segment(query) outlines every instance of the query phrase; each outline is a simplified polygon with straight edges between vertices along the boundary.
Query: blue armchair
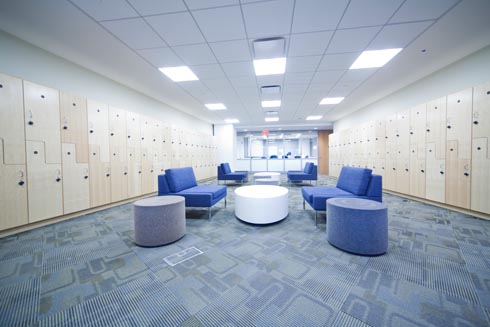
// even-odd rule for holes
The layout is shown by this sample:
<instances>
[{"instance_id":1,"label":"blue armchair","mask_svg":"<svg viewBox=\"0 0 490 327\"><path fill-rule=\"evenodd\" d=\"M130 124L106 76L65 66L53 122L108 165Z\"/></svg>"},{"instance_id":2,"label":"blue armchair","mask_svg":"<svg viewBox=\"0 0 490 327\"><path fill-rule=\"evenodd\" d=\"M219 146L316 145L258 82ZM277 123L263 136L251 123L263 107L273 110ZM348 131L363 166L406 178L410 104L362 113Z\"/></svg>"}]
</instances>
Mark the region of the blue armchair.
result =
<instances>
[{"instance_id":1,"label":"blue armchair","mask_svg":"<svg viewBox=\"0 0 490 327\"><path fill-rule=\"evenodd\" d=\"M185 167L183 168L175 168L165 170L165 174L158 175L158 195L178 195L184 197L186 207L208 207L208 218L211 218L211 207L224 198L226 208L226 202L227 190L225 186L215 185L198 185L192 167Z\"/></svg>"},{"instance_id":2,"label":"blue armchair","mask_svg":"<svg viewBox=\"0 0 490 327\"><path fill-rule=\"evenodd\" d=\"M316 181L317 183L318 177L318 171L317 166L310 162L306 162L305 166L303 171L288 171L287 173L288 181L291 182L300 182L305 180L312 181Z\"/></svg>"},{"instance_id":3,"label":"blue armchair","mask_svg":"<svg viewBox=\"0 0 490 327\"><path fill-rule=\"evenodd\" d=\"M315 224L317 224L318 211L326 211L326 200L331 198L348 197L353 197L360 198L382 202L382 176L373 174L371 169L350 167L344 166L341 171L336 187L312 187L308 186L302 187L303 203L303 209L305 209L305 201L315 210Z\"/></svg>"},{"instance_id":4,"label":"blue armchair","mask_svg":"<svg viewBox=\"0 0 490 327\"><path fill-rule=\"evenodd\" d=\"M230 168L229 163L221 163L221 164L217 166L217 175L218 185L220 180L224 180L226 184L227 179L228 180L239 181L242 183L247 180L248 172L232 172Z\"/></svg>"}]
</instances>

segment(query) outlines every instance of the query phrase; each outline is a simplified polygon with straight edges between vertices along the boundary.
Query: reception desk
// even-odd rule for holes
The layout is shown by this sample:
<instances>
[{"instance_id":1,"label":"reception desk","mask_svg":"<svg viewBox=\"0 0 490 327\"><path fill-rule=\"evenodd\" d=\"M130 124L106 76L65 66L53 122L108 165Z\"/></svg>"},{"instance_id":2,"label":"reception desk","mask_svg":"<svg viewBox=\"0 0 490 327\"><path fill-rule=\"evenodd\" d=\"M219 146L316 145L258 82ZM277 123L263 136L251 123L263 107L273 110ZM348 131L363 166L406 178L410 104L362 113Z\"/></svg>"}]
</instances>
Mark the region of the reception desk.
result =
<instances>
[{"instance_id":1,"label":"reception desk","mask_svg":"<svg viewBox=\"0 0 490 327\"><path fill-rule=\"evenodd\" d=\"M304 166L306 162L312 162L317 166L318 162L317 158L302 158L280 159L269 159L249 158L244 159L236 159L233 169L236 171L250 171L252 172L267 171L284 172L292 170L303 170Z\"/></svg>"}]
</instances>

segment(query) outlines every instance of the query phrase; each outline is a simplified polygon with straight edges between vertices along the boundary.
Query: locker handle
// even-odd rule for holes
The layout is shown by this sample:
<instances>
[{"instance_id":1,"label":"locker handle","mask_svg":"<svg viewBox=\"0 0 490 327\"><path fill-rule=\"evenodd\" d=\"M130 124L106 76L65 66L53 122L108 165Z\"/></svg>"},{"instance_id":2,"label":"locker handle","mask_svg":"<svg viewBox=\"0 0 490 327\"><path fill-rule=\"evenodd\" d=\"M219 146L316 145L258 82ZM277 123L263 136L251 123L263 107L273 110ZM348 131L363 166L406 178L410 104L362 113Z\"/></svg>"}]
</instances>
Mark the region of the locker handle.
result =
<instances>
[{"instance_id":1,"label":"locker handle","mask_svg":"<svg viewBox=\"0 0 490 327\"><path fill-rule=\"evenodd\" d=\"M443 175L445 173L442 171L440 171L440 174Z\"/></svg>"},{"instance_id":2,"label":"locker handle","mask_svg":"<svg viewBox=\"0 0 490 327\"><path fill-rule=\"evenodd\" d=\"M130 136L129 134L127 137L128 139L132 137Z\"/></svg>"},{"instance_id":3,"label":"locker handle","mask_svg":"<svg viewBox=\"0 0 490 327\"><path fill-rule=\"evenodd\" d=\"M63 129L66 130L68 129L68 126L64 125L66 126L63 126Z\"/></svg>"},{"instance_id":4,"label":"locker handle","mask_svg":"<svg viewBox=\"0 0 490 327\"><path fill-rule=\"evenodd\" d=\"M413 132L411 130L410 135L413 135Z\"/></svg>"},{"instance_id":5,"label":"locker handle","mask_svg":"<svg viewBox=\"0 0 490 327\"><path fill-rule=\"evenodd\" d=\"M111 175L108 173L107 172L106 177L109 177Z\"/></svg>"},{"instance_id":6,"label":"locker handle","mask_svg":"<svg viewBox=\"0 0 490 327\"><path fill-rule=\"evenodd\" d=\"M426 132L430 132L430 129L426 129Z\"/></svg>"},{"instance_id":7,"label":"locker handle","mask_svg":"<svg viewBox=\"0 0 490 327\"><path fill-rule=\"evenodd\" d=\"M141 174L143 172L139 171L138 170L138 174Z\"/></svg>"},{"instance_id":8,"label":"locker handle","mask_svg":"<svg viewBox=\"0 0 490 327\"><path fill-rule=\"evenodd\" d=\"M474 122L473 120L473 124L477 125L478 123L479 122L475 120Z\"/></svg>"},{"instance_id":9,"label":"locker handle","mask_svg":"<svg viewBox=\"0 0 490 327\"><path fill-rule=\"evenodd\" d=\"M124 172L124 175L127 175L127 172Z\"/></svg>"},{"instance_id":10,"label":"locker handle","mask_svg":"<svg viewBox=\"0 0 490 327\"><path fill-rule=\"evenodd\" d=\"M477 147L477 150L481 150L481 147Z\"/></svg>"},{"instance_id":11,"label":"locker handle","mask_svg":"<svg viewBox=\"0 0 490 327\"><path fill-rule=\"evenodd\" d=\"M56 182L60 182L61 180L60 176L59 178L58 176L56 179Z\"/></svg>"},{"instance_id":12,"label":"locker handle","mask_svg":"<svg viewBox=\"0 0 490 327\"><path fill-rule=\"evenodd\" d=\"M93 133L95 131L91 130L90 129L89 133Z\"/></svg>"},{"instance_id":13,"label":"locker handle","mask_svg":"<svg viewBox=\"0 0 490 327\"><path fill-rule=\"evenodd\" d=\"M465 172L464 175L465 176L469 176L469 173Z\"/></svg>"},{"instance_id":14,"label":"locker handle","mask_svg":"<svg viewBox=\"0 0 490 327\"><path fill-rule=\"evenodd\" d=\"M110 133L110 136L114 136L114 133Z\"/></svg>"},{"instance_id":15,"label":"locker handle","mask_svg":"<svg viewBox=\"0 0 490 327\"><path fill-rule=\"evenodd\" d=\"M397 170L395 169L397 168L392 168L393 171Z\"/></svg>"},{"instance_id":16,"label":"locker handle","mask_svg":"<svg viewBox=\"0 0 490 327\"><path fill-rule=\"evenodd\" d=\"M26 183L22 180L20 180L18 183L18 185L22 186Z\"/></svg>"},{"instance_id":17,"label":"locker handle","mask_svg":"<svg viewBox=\"0 0 490 327\"><path fill-rule=\"evenodd\" d=\"M425 172L422 168L421 172L424 173Z\"/></svg>"},{"instance_id":18,"label":"locker handle","mask_svg":"<svg viewBox=\"0 0 490 327\"><path fill-rule=\"evenodd\" d=\"M88 179L88 176L86 175L85 174L84 179Z\"/></svg>"},{"instance_id":19,"label":"locker handle","mask_svg":"<svg viewBox=\"0 0 490 327\"><path fill-rule=\"evenodd\" d=\"M32 125L30 126L34 125L34 122L32 121L30 121L29 120L28 125Z\"/></svg>"},{"instance_id":20,"label":"locker handle","mask_svg":"<svg viewBox=\"0 0 490 327\"><path fill-rule=\"evenodd\" d=\"M408 172L410 170L406 168L405 171Z\"/></svg>"},{"instance_id":21,"label":"locker handle","mask_svg":"<svg viewBox=\"0 0 490 327\"><path fill-rule=\"evenodd\" d=\"M451 125L447 125L447 128L450 129L451 127Z\"/></svg>"}]
</instances>

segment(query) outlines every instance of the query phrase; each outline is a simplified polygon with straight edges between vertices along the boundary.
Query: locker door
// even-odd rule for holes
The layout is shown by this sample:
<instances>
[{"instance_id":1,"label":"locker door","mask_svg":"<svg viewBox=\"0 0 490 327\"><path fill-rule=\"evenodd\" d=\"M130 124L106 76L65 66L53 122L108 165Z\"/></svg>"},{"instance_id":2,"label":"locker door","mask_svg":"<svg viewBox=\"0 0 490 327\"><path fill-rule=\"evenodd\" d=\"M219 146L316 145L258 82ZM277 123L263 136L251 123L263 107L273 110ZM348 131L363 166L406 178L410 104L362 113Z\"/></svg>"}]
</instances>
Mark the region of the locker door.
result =
<instances>
[{"instance_id":1,"label":"locker door","mask_svg":"<svg viewBox=\"0 0 490 327\"><path fill-rule=\"evenodd\" d=\"M75 144L76 162L81 163L88 163L88 137L87 108L86 99L68 94L64 92L60 92L60 104L61 142L66 143Z\"/></svg>"},{"instance_id":2,"label":"locker door","mask_svg":"<svg viewBox=\"0 0 490 327\"><path fill-rule=\"evenodd\" d=\"M456 206L470 209L470 194L471 184L470 186L471 148L472 106L472 89L471 88L452 94L447 97L447 141L446 164L446 203Z\"/></svg>"},{"instance_id":3,"label":"locker door","mask_svg":"<svg viewBox=\"0 0 490 327\"><path fill-rule=\"evenodd\" d=\"M446 167L446 203L456 206L470 209L470 192L471 188L470 165L471 167L470 159L460 159L460 152L459 143L456 141L447 141Z\"/></svg>"},{"instance_id":4,"label":"locker door","mask_svg":"<svg viewBox=\"0 0 490 327\"><path fill-rule=\"evenodd\" d=\"M142 194L142 183L141 179L142 175L141 158L141 136L140 117L137 113L127 112L127 154L128 176L128 191L129 197L135 197Z\"/></svg>"},{"instance_id":5,"label":"locker door","mask_svg":"<svg viewBox=\"0 0 490 327\"><path fill-rule=\"evenodd\" d=\"M386 124L386 134L385 138L386 142L386 149L384 183L384 188L394 191L396 190L396 127L396 114L391 116L387 117Z\"/></svg>"},{"instance_id":6,"label":"locker door","mask_svg":"<svg viewBox=\"0 0 490 327\"><path fill-rule=\"evenodd\" d=\"M426 155L426 197L427 199L443 203L445 202L445 159L440 159L436 158L436 149L437 147L435 143L427 143L426 146L427 150Z\"/></svg>"},{"instance_id":7,"label":"locker door","mask_svg":"<svg viewBox=\"0 0 490 327\"><path fill-rule=\"evenodd\" d=\"M77 159L77 151L76 144L66 143L62 143L62 161L63 163L62 168L63 176L62 174L63 196L63 210L64 214L75 212L87 209L90 207L89 180L89 167L88 163L80 163Z\"/></svg>"},{"instance_id":8,"label":"locker door","mask_svg":"<svg viewBox=\"0 0 490 327\"><path fill-rule=\"evenodd\" d=\"M109 135L109 125L108 106L99 102L88 100L87 105L89 137L89 151L90 203L91 207L103 205L111 202L111 181Z\"/></svg>"},{"instance_id":9,"label":"locker door","mask_svg":"<svg viewBox=\"0 0 490 327\"><path fill-rule=\"evenodd\" d=\"M53 217L58 216L63 214L62 183L62 178L61 164L56 164L46 163L45 154L45 143L41 141L26 141L27 162L28 174L28 196L29 218L29 223L39 221Z\"/></svg>"},{"instance_id":10,"label":"locker door","mask_svg":"<svg viewBox=\"0 0 490 327\"><path fill-rule=\"evenodd\" d=\"M152 155L152 138L153 134L152 127L152 121L149 117L141 116L140 126L141 130L141 167L142 175L141 179L142 187L142 193L145 194L151 193L153 188L153 177L154 173Z\"/></svg>"},{"instance_id":11,"label":"locker door","mask_svg":"<svg viewBox=\"0 0 490 327\"><path fill-rule=\"evenodd\" d=\"M409 135L410 115L410 111L406 110L397 114L395 137L396 147L396 181L395 183L396 191L402 193L409 194L410 190L410 174L409 165L410 161L409 156Z\"/></svg>"},{"instance_id":12,"label":"locker door","mask_svg":"<svg viewBox=\"0 0 490 327\"><path fill-rule=\"evenodd\" d=\"M24 81L24 106L26 126L26 140L37 141L44 142L46 152L45 157L46 163L61 164L61 147L60 124L60 115L59 92L56 90L26 81Z\"/></svg>"},{"instance_id":13,"label":"locker door","mask_svg":"<svg viewBox=\"0 0 490 327\"><path fill-rule=\"evenodd\" d=\"M472 132L472 138L481 138L483 137L490 138L490 82L487 83L474 87L473 92L473 117L472 121L473 125Z\"/></svg>"},{"instance_id":14,"label":"locker door","mask_svg":"<svg viewBox=\"0 0 490 327\"><path fill-rule=\"evenodd\" d=\"M471 210L473 210L490 214L490 203L489 199L490 189L490 164L489 139L485 137L473 138L472 164L471 185Z\"/></svg>"},{"instance_id":15,"label":"locker door","mask_svg":"<svg viewBox=\"0 0 490 327\"><path fill-rule=\"evenodd\" d=\"M24 125L24 118L22 88L22 80L2 74L0 74L0 187L0 226L0 230L6 229L26 224L28 223L27 187L26 182L25 134Z\"/></svg>"},{"instance_id":16,"label":"locker door","mask_svg":"<svg viewBox=\"0 0 490 327\"><path fill-rule=\"evenodd\" d=\"M426 150L425 133L426 135L426 103L415 107L410 110L410 156L410 194L418 197L425 198L426 178L425 172L426 168L425 156Z\"/></svg>"},{"instance_id":17,"label":"locker door","mask_svg":"<svg viewBox=\"0 0 490 327\"><path fill-rule=\"evenodd\" d=\"M438 99L431 101L427 104L427 112L426 135L426 143L435 143L435 158L440 159L445 159L446 149L446 96Z\"/></svg>"},{"instance_id":18,"label":"locker door","mask_svg":"<svg viewBox=\"0 0 490 327\"><path fill-rule=\"evenodd\" d=\"M109 132L110 154L111 178L111 201L114 202L120 201L128 198L128 175L127 152L127 120L126 111L115 107L109 106Z\"/></svg>"},{"instance_id":19,"label":"locker door","mask_svg":"<svg viewBox=\"0 0 490 327\"><path fill-rule=\"evenodd\" d=\"M24 105L22 91L22 80L6 75L0 73L0 139L3 140L3 164L9 165L12 164L26 164L25 151L25 140L24 117Z\"/></svg>"}]
</instances>

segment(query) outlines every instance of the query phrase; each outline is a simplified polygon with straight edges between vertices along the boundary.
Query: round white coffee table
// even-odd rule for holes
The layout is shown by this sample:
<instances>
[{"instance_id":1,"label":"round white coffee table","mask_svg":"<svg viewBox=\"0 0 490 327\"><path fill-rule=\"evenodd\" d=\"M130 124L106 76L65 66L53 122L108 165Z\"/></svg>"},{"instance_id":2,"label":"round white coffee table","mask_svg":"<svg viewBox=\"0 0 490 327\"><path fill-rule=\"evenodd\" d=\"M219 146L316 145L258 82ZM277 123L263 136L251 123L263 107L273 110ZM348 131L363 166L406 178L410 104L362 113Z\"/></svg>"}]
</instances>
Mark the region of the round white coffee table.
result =
<instances>
[{"instance_id":1,"label":"round white coffee table","mask_svg":"<svg viewBox=\"0 0 490 327\"><path fill-rule=\"evenodd\" d=\"M270 185L279 185L280 181L280 173L278 172L259 172L254 174L254 180L255 184Z\"/></svg>"},{"instance_id":2,"label":"round white coffee table","mask_svg":"<svg viewBox=\"0 0 490 327\"><path fill-rule=\"evenodd\" d=\"M245 222L256 224L270 224L281 220L287 217L288 213L288 188L272 185L251 185L237 188L235 191L235 213L236 217Z\"/></svg>"}]
</instances>

